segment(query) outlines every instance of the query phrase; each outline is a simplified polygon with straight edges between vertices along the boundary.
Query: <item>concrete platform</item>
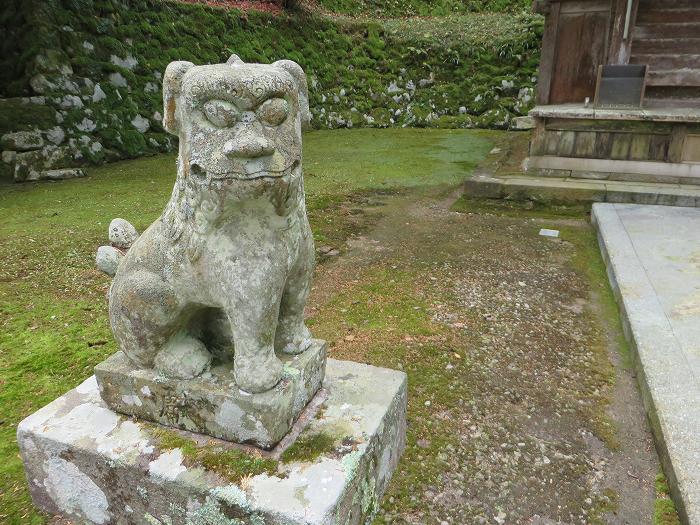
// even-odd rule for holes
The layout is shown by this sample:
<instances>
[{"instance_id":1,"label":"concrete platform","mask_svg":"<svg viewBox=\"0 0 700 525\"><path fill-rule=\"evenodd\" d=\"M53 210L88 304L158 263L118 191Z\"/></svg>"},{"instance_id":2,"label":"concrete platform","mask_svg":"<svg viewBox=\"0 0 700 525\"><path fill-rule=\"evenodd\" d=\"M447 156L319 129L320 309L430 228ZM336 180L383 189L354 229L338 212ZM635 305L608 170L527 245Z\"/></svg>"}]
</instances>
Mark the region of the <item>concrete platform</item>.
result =
<instances>
[{"instance_id":1,"label":"concrete platform","mask_svg":"<svg viewBox=\"0 0 700 525\"><path fill-rule=\"evenodd\" d=\"M301 431L294 441L285 440L271 453L192 433L132 419L110 410L101 398L95 376L19 423L18 440L34 504L45 512L62 515L77 523L103 525L324 525L332 524L357 525L371 522L405 445L407 390L405 373L356 363L328 359L323 390L318 394L327 396L315 413L303 414L292 432ZM298 455L284 456L284 451L303 441L307 444ZM252 463L265 459L264 471L249 472ZM311 447L315 436L324 436L317 448Z\"/></svg>"},{"instance_id":2,"label":"concrete platform","mask_svg":"<svg viewBox=\"0 0 700 525\"><path fill-rule=\"evenodd\" d=\"M531 177L515 175L494 177L486 175L476 175L464 182L464 194L469 197L522 200L531 200L558 203L601 202L647 204L688 207L700 207L700 185L653 183L584 179L569 177Z\"/></svg>"},{"instance_id":3,"label":"concrete platform","mask_svg":"<svg viewBox=\"0 0 700 525\"><path fill-rule=\"evenodd\" d=\"M686 524L700 524L700 209L621 204L594 204L592 216L599 234L599 241L612 286L619 303L626 335L632 347L643 398L655 436L658 450L680 515Z\"/></svg>"},{"instance_id":4,"label":"concrete platform","mask_svg":"<svg viewBox=\"0 0 700 525\"><path fill-rule=\"evenodd\" d=\"M112 410L165 425L239 443L248 443L267 449L274 447L288 432L304 408L318 391L324 378L327 346L326 341L314 340L311 347L300 354L280 356L284 365L283 378L274 388L262 393L253 394L240 390L235 382L232 361L216 365L200 376L189 380L172 379L161 376L154 370L135 367L122 351L117 352L95 367L95 375L102 398Z\"/></svg>"}]
</instances>

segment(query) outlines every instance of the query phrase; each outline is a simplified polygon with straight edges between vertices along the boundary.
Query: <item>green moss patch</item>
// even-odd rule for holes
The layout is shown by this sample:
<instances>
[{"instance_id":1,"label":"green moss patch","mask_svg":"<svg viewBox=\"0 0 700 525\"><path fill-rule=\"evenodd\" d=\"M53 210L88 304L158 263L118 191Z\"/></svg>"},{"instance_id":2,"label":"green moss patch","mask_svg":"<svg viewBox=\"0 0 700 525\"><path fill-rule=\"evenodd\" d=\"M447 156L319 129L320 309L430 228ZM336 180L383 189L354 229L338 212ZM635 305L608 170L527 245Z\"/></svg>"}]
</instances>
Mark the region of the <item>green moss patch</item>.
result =
<instances>
[{"instance_id":1,"label":"green moss patch","mask_svg":"<svg viewBox=\"0 0 700 525\"><path fill-rule=\"evenodd\" d=\"M329 435L324 433L316 433L312 434L301 434L292 445L285 450L281 456L281 461L285 463L298 462L311 462L320 456L331 452L335 449L337 441L335 437Z\"/></svg>"},{"instance_id":2,"label":"green moss patch","mask_svg":"<svg viewBox=\"0 0 700 525\"><path fill-rule=\"evenodd\" d=\"M277 471L277 461L269 458L265 458L258 454L241 450L208 445L200 445L193 441L183 437L178 432L148 424L149 433L160 450L178 449L182 451L184 460L188 467L195 467L200 466L206 470L214 472L232 483L238 483L244 478L265 473L271 475Z\"/></svg>"},{"instance_id":3,"label":"green moss patch","mask_svg":"<svg viewBox=\"0 0 700 525\"><path fill-rule=\"evenodd\" d=\"M29 103L27 99L17 98L9 98L7 99L0 99L0 135L14 131L19 131L37 128L42 129L50 128L56 125L55 111L53 108L40 104Z\"/></svg>"},{"instance_id":4,"label":"green moss patch","mask_svg":"<svg viewBox=\"0 0 700 525\"><path fill-rule=\"evenodd\" d=\"M661 471L657 476L655 481L656 495L653 520L653 525L680 525L680 520L676 510L675 505L670 495L670 488L664 475Z\"/></svg>"}]
</instances>

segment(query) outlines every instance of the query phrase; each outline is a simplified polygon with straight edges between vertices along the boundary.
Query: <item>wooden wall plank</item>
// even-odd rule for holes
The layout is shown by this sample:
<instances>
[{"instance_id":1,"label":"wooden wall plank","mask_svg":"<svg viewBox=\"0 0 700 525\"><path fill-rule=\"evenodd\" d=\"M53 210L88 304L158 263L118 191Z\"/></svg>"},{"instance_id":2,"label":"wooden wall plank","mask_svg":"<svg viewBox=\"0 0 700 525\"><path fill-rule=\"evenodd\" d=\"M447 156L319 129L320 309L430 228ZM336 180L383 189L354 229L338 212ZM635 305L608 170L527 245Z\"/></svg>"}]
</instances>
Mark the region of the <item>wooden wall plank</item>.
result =
<instances>
[{"instance_id":1,"label":"wooden wall plank","mask_svg":"<svg viewBox=\"0 0 700 525\"><path fill-rule=\"evenodd\" d=\"M594 158L609 158L611 154L613 142L613 138L614 134L602 132L598 132L596 135L595 149Z\"/></svg>"},{"instance_id":2,"label":"wooden wall plank","mask_svg":"<svg viewBox=\"0 0 700 525\"><path fill-rule=\"evenodd\" d=\"M546 136L545 125L546 127L545 119L537 118L535 120L535 128L532 132L529 148L529 155L543 155L546 141Z\"/></svg>"},{"instance_id":3,"label":"wooden wall plank","mask_svg":"<svg viewBox=\"0 0 700 525\"><path fill-rule=\"evenodd\" d=\"M611 120L573 119L567 119L553 118L547 119L546 128L548 130L594 131L609 132L636 132L662 134L670 134L673 127L673 123L663 123L639 121Z\"/></svg>"},{"instance_id":4,"label":"wooden wall plank","mask_svg":"<svg viewBox=\"0 0 700 525\"><path fill-rule=\"evenodd\" d=\"M655 135L651 135L649 149L647 158L648 160L667 161L670 140L670 136Z\"/></svg>"},{"instance_id":5,"label":"wooden wall plank","mask_svg":"<svg viewBox=\"0 0 700 525\"><path fill-rule=\"evenodd\" d=\"M561 136L562 132L558 131L551 132L547 132L546 137L544 155L557 155L559 151L559 143Z\"/></svg>"},{"instance_id":6,"label":"wooden wall plank","mask_svg":"<svg viewBox=\"0 0 700 525\"><path fill-rule=\"evenodd\" d=\"M700 135L687 135L684 142L685 142L683 150L682 159L683 162L694 163L700 165Z\"/></svg>"},{"instance_id":7,"label":"wooden wall plank","mask_svg":"<svg viewBox=\"0 0 700 525\"><path fill-rule=\"evenodd\" d=\"M631 134L616 133L613 137L613 141L611 149L610 158L614 160L628 160L632 136Z\"/></svg>"},{"instance_id":8,"label":"wooden wall plank","mask_svg":"<svg viewBox=\"0 0 700 525\"><path fill-rule=\"evenodd\" d=\"M632 136L628 160L648 160L648 157L650 145L651 135L636 134Z\"/></svg>"},{"instance_id":9,"label":"wooden wall plank","mask_svg":"<svg viewBox=\"0 0 700 525\"><path fill-rule=\"evenodd\" d=\"M669 145L668 156L669 162L682 162L685 141L689 131L687 126L679 125L673 129Z\"/></svg>"},{"instance_id":10,"label":"wooden wall plank","mask_svg":"<svg viewBox=\"0 0 700 525\"><path fill-rule=\"evenodd\" d=\"M586 158L595 158L595 147L597 134L594 132L577 132L576 135L574 150L573 154L575 157Z\"/></svg>"}]
</instances>

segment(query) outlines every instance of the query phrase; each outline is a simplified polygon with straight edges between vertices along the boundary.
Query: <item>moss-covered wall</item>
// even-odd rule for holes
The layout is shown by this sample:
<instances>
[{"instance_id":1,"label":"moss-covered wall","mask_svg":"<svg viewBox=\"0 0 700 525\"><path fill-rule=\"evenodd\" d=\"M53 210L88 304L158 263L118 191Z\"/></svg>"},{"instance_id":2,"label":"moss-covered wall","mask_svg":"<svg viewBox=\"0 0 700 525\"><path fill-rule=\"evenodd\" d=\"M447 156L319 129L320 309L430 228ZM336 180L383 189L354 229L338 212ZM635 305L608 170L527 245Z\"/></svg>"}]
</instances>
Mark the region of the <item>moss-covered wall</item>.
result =
<instances>
[{"instance_id":1,"label":"moss-covered wall","mask_svg":"<svg viewBox=\"0 0 700 525\"><path fill-rule=\"evenodd\" d=\"M1 66L12 65L0 79L0 96L8 98L0 103L0 134L25 129L40 129L45 154L30 151L3 159L16 164L39 161L43 169L126 158L172 149L176 140L163 132L161 124L161 75L171 60L189 60L196 63L221 62L234 52L246 61L269 62L285 57L301 63L309 78L313 127L394 126L505 127L512 116L525 113L530 106L538 60L541 20L527 15L476 15L450 18L435 27L429 22L382 21L358 21L305 14L274 16L253 11L244 13L161 0L11 0L14 8L3 14L2 22L23 38L21 46L6 43ZM38 178L37 171L19 170L18 178ZM8 110L19 106L23 111Z\"/></svg>"}]
</instances>

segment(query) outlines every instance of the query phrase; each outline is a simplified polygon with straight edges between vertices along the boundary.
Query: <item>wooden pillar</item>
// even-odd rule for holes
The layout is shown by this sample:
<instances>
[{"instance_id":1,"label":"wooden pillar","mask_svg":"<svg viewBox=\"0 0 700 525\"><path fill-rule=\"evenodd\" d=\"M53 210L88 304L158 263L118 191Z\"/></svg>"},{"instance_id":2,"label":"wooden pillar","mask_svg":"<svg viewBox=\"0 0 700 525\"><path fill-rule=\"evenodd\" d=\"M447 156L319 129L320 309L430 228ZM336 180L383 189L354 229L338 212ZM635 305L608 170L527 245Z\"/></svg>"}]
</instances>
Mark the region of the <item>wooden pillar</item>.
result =
<instances>
[{"instance_id":1,"label":"wooden pillar","mask_svg":"<svg viewBox=\"0 0 700 525\"><path fill-rule=\"evenodd\" d=\"M546 5L548 9L544 10L545 18L545 24L542 43L542 47L537 88L537 103L541 105L545 105L549 103L550 97L550 90L556 55L557 37L559 20L559 16L561 5L559 1L554 1Z\"/></svg>"},{"instance_id":2,"label":"wooden pillar","mask_svg":"<svg viewBox=\"0 0 700 525\"><path fill-rule=\"evenodd\" d=\"M632 7L630 15L628 37L624 40L624 32L627 14L628 0L611 0L611 32L610 45L608 55L608 62L611 64L628 64L630 58L632 39L636 21L639 4L639 0L632 0Z\"/></svg>"}]
</instances>

